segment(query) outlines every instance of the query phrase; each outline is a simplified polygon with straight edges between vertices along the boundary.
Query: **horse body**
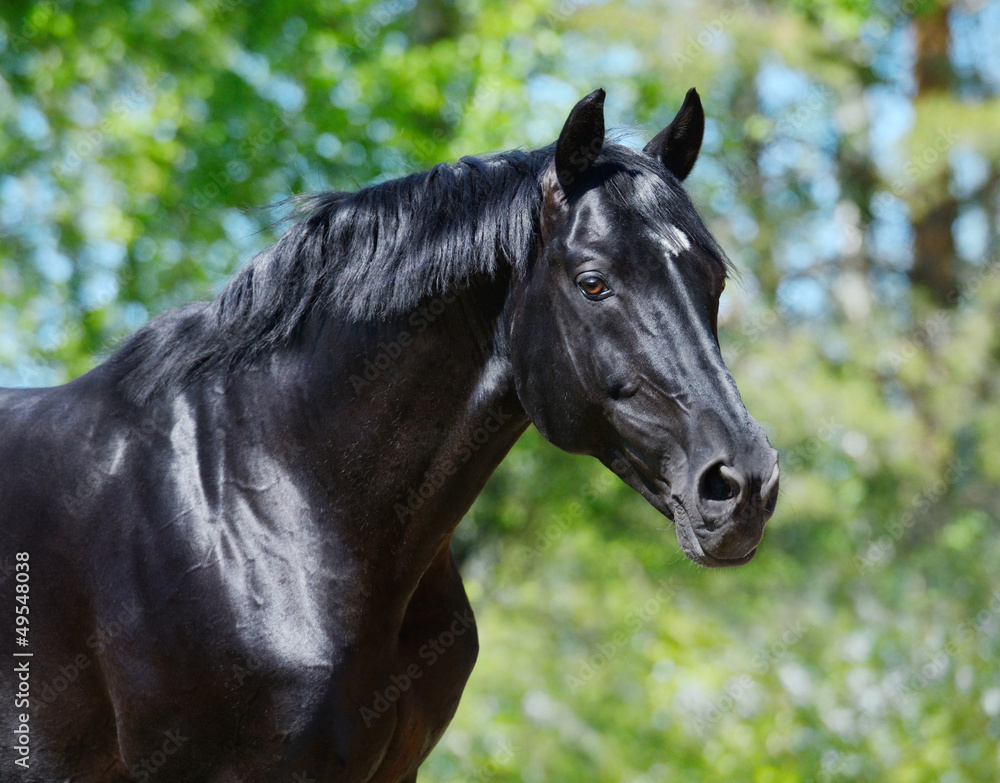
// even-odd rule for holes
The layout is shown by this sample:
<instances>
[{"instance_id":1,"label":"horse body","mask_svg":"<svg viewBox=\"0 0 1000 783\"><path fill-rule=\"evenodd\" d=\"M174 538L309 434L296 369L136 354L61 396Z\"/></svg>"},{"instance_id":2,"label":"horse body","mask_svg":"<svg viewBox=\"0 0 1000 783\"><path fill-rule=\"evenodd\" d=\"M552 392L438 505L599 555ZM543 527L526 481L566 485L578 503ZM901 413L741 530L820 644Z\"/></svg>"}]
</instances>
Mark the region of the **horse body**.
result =
<instances>
[{"instance_id":1,"label":"horse body","mask_svg":"<svg viewBox=\"0 0 1000 783\"><path fill-rule=\"evenodd\" d=\"M367 336L319 331L308 355L275 355L267 367L229 380L224 390L213 379L194 384L167 401L138 407L115 391L118 380L114 360L62 388L4 392L0 457L5 465L32 465L33 475L9 475L0 519L6 552L29 552L31 562L33 681L53 686L40 696L31 774L25 779L54 780L64 773L64 747L47 748L45 732L80 740L81 764L93 780L108 780L108 768L140 780L157 768L148 757L170 737L183 738L167 764L171 779L270 781L292 779L397 781L409 776L446 728L479 649L473 619L448 548L450 533L527 422L509 377L471 365L464 358L483 349L475 342L484 309L472 290L457 295L468 306L451 308L414 340L385 375L366 382L347 358ZM76 668L73 688L56 691L53 682ZM398 336L409 324L391 324L378 332Z\"/></svg>"},{"instance_id":2,"label":"horse body","mask_svg":"<svg viewBox=\"0 0 1000 783\"><path fill-rule=\"evenodd\" d=\"M406 783L445 731L479 651L474 620L449 548L452 531L530 420L557 446L598 457L678 524L678 540L692 558L706 565L738 565L753 557L777 489L776 455L742 405L712 335L724 268L707 233L690 214L681 230L649 224L681 193L670 171L682 179L693 164L689 149L673 150L678 134L656 137L655 156L613 147L598 158L605 132L597 92L578 105L553 149L434 170L397 186L408 199L426 198L435 211L420 222L377 189L332 198L241 271L217 302L172 310L146 326L105 363L62 388L0 391L0 555L5 586L14 585L22 558L30 565L30 657L29 765L18 778L27 781L329 781L339 783ZM9 770L22 755L16 735L0 736L0 765ZM20 724L22 711L7 699L0 708L5 727ZM17 623L12 600L0 601L0 625ZM621 194L627 190L646 205L633 215ZM18 687L10 666L0 676L5 694ZM629 343L625 323L636 323L643 339ZM330 246L361 259L330 261ZM381 301L396 302L376 317L365 311ZM688 98L681 125L698 120ZM457 273L446 269L464 252L467 260ZM408 240L432 258L414 259Z\"/></svg>"}]
</instances>

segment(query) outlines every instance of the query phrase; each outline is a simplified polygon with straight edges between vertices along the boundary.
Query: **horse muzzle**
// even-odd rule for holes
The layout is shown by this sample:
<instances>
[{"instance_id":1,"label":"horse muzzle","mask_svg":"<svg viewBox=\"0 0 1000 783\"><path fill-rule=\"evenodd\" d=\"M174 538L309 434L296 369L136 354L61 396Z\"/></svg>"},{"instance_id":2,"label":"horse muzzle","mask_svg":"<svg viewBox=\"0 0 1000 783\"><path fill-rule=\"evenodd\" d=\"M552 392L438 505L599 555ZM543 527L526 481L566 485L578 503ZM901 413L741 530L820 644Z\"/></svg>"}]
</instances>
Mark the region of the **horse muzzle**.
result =
<instances>
[{"instance_id":1,"label":"horse muzzle","mask_svg":"<svg viewBox=\"0 0 1000 783\"><path fill-rule=\"evenodd\" d=\"M728 567L742 565L754 557L766 523L772 515L776 506L780 475L777 452L769 448L766 454L745 466L722 458L711 459L698 473L689 501L675 493L670 500L679 542L684 552L692 561L708 567Z\"/></svg>"}]
</instances>

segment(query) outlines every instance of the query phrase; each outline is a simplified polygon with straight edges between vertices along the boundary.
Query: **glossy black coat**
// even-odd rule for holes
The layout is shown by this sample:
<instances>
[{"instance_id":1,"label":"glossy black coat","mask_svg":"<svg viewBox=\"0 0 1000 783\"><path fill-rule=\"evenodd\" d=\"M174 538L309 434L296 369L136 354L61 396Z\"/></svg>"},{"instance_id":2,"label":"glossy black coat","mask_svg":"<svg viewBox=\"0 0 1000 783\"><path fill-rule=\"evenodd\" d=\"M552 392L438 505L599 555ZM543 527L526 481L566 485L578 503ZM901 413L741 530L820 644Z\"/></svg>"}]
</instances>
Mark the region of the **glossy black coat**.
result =
<instances>
[{"instance_id":1,"label":"glossy black coat","mask_svg":"<svg viewBox=\"0 0 1000 783\"><path fill-rule=\"evenodd\" d=\"M331 195L322 225L306 220L290 233L300 244L255 259L217 303L188 306L156 319L106 363L61 388L0 391L0 622L11 650L33 653L1 668L0 778L25 781L327 781L345 783L411 781L452 717L478 652L475 623L448 545L452 532L500 461L531 421L559 448L597 456L677 524L678 538L689 557L708 566L741 564L753 556L777 494L777 456L743 405L718 349L714 321L727 267L678 184L694 163L703 125L700 103L692 90L676 120L641 153L604 143L603 92L598 90L575 107L555 147L495 163L511 190L509 213L465 203L466 217L441 210L438 220L467 220L470 259L500 248L488 263L419 277L428 263L435 273L459 256L394 262L385 249L396 203L377 214L383 244L368 257L327 260L338 218L371 202ZM14 647L17 553L28 553L28 647ZM420 188L431 205L443 199L430 188L450 176L484 177L489 164L474 159L395 187ZM407 292L380 274L383 294L365 299L365 269L396 262L397 280L412 275ZM29 714L30 768L15 768L20 714ZM23 661L30 662L30 707L17 708L13 699ZM365 305L389 300L409 303L366 317ZM531 252L510 251L523 238ZM309 267L305 254L323 249Z\"/></svg>"}]
</instances>

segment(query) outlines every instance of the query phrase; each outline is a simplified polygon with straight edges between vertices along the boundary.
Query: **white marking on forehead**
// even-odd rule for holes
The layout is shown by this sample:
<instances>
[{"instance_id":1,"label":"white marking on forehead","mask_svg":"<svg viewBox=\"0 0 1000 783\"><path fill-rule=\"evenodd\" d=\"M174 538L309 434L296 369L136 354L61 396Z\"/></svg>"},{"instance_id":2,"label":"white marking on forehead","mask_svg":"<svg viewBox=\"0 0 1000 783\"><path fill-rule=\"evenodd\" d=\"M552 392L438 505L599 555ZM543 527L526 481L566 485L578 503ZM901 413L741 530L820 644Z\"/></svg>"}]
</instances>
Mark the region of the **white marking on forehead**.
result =
<instances>
[{"instance_id":1,"label":"white marking on forehead","mask_svg":"<svg viewBox=\"0 0 1000 783\"><path fill-rule=\"evenodd\" d=\"M745 410L734 380L723 364L706 364L703 359L720 352L714 336L706 329L696 329L697 351L677 353L676 358L683 370L684 376L689 379L700 377L710 366L715 370L716 390L729 404L733 411ZM676 294L680 299L678 311L686 312L690 324L696 324L700 320L699 307L695 302L680 270L676 264L667 264L668 274ZM679 235L687 242L687 237L678 231ZM663 239L662 244L667 247L667 242Z\"/></svg>"},{"instance_id":2,"label":"white marking on forehead","mask_svg":"<svg viewBox=\"0 0 1000 783\"><path fill-rule=\"evenodd\" d=\"M691 244L687 235L675 226L668 225L663 228L660 238L661 243L671 256L677 255L683 251L691 249Z\"/></svg>"}]
</instances>

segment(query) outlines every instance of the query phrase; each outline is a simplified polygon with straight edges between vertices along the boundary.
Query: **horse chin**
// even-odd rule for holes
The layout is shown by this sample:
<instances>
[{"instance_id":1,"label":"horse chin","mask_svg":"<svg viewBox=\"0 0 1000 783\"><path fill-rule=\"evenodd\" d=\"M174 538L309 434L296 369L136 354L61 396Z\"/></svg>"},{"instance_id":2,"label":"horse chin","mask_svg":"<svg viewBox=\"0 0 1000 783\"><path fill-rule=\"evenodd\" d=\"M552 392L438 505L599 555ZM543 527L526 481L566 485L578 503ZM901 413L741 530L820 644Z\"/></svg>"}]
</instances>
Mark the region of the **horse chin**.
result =
<instances>
[{"instance_id":1,"label":"horse chin","mask_svg":"<svg viewBox=\"0 0 1000 783\"><path fill-rule=\"evenodd\" d=\"M758 551L756 546L743 556L733 559L719 558L709 554L705 551L696 533L696 526L683 503L671 490L669 482L663 479L652 481L648 479L631 465L618 459L614 465L615 472L630 486L634 489L658 511L674 522L678 542L685 555L694 563L709 568L728 568L741 566L751 561Z\"/></svg>"},{"instance_id":2,"label":"horse chin","mask_svg":"<svg viewBox=\"0 0 1000 783\"><path fill-rule=\"evenodd\" d=\"M676 502L673 516L677 538L682 550L691 561L699 565L710 568L727 568L741 566L751 561L757 553L757 547L755 546L743 556L733 559L720 558L712 556L705 551L695 532L695 527L682 503Z\"/></svg>"}]
</instances>

